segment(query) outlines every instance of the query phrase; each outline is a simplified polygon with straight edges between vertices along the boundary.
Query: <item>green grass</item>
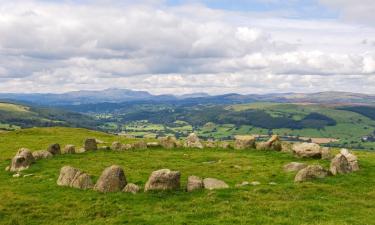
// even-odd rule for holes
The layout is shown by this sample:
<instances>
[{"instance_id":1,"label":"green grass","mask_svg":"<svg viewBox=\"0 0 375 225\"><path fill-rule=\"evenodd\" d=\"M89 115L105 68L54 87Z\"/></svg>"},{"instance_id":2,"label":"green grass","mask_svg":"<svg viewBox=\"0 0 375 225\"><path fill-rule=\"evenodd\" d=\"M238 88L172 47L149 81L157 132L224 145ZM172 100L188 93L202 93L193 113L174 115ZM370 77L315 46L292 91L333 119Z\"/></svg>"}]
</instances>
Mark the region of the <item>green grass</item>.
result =
<instances>
[{"instance_id":1,"label":"green grass","mask_svg":"<svg viewBox=\"0 0 375 225\"><path fill-rule=\"evenodd\" d=\"M35 176L14 179L10 173L0 169L0 224L153 224L322 224L375 224L375 178L375 154L368 152L357 152L360 162L361 170L356 173L328 178L296 185L293 181L294 173L289 174L282 172L282 165L292 161L304 161L328 166L329 161L305 160L296 160L291 154L275 152L220 150L205 149L201 150L179 149L173 150L154 149L124 152L100 151L71 155L61 155L49 160L40 160L23 174L31 173ZM116 163L124 168L128 181L143 186L152 171L162 168L178 169L182 174L182 185L184 186L189 175L218 178L227 182L232 187L226 190L190 192L179 191L162 193L140 193L136 195L125 193L117 193L103 194L92 191L85 191L56 186L56 181L61 167L65 165L75 166L89 173L96 180L104 168ZM0 167L5 168L9 163L9 159L19 147L27 147L33 150L41 149L53 143L82 145L83 140L87 137L95 137L109 143L120 138L119 137L82 129L54 128L37 128L4 133L0 133ZM260 181L262 185L235 188L234 185L243 181ZM218 163L208 164L203 162L215 161ZM274 181L278 185L268 185ZM240 169L233 166L240 165ZM123 138L123 142L129 141Z\"/></svg>"}]
</instances>

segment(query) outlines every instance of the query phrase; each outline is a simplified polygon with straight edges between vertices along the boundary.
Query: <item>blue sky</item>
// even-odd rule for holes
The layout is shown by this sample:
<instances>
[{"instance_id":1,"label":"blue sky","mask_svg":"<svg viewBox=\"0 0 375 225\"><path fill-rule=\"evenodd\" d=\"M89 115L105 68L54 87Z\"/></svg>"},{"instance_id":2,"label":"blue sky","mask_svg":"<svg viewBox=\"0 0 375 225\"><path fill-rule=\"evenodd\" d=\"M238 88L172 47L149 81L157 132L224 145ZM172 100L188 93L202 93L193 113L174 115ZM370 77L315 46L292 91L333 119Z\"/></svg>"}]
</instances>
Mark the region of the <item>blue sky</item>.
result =
<instances>
[{"instance_id":1,"label":"blue sky","mask_svg":"<svg viewBox=\"0 0 375 225\"><path fill-rule=\"evenodd\" d=\"M97 90L109 88L124 88L149 91L156 94L206 92L212 94L233 93L309 92L326 91L351 91L375 94L375 6L374 0L313 0L241 0L235 1L213 0L191 1L169 0L144 0L136 1L94 0L65 1L49 0L0 0L0 92L62 92L78 90Z\"/></svg>"}]
</instances>

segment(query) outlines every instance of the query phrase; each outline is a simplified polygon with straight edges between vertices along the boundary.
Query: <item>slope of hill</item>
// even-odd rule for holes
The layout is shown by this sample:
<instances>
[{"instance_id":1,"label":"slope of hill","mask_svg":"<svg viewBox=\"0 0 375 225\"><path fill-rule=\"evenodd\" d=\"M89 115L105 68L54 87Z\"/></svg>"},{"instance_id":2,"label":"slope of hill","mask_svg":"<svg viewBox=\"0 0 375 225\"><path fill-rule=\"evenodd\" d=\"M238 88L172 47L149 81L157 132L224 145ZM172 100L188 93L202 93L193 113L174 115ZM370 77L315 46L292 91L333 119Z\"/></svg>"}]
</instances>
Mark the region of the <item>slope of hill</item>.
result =
<instances>
[{"instance_id":1,"label":"slope of hill","mask_svg":"<svg viewBox=\"0 0 375 225\"><path fill-rule=\"evenodd\" d=\"M375 154L367 152L357 151L361 170L355 173L330 177L301 184L294 184L293 179L296 173L285 173L282 168L286 163L298 160L289 154L269 151L241 151L210 149L195 150L187 149L165 150L156 148L151 150L141 150L120 152L112 151L96 151L79 154L59 155L51 159L38 161L20 175L33 175L17 178L2 169L0 173L0 224L89 224L254 224L286 224L291 225L310 224L315 225L350 224L363 225L372 224L375 219L374 193L375 179L368 179L375 176ZM81 190L55 185L61 166L70 165L89 173L96 182L103 169L114 164L120 165L125 171L127 181L143 187L152 171L163 168L181 171L181 190L177 191L158 193L154 192L133 194L120 192L103 194L90 190ZM9 158L14 155L19 147L27 147L34 151L45 148L51 143L74 144L79 148L86 137L93 137L103 140L105 145L119 140L126 144L129 140L97 132L82 129L60 128L35 128L0 134L0 168L4 168L10 163ZM191 193L185 192L184 188L190 175L219 178L229 184L229 189L212 191L204 190ZM329 161L305 159L297 161L328 167ZM234 187L244 181L258 181L261 185L254 186Z\"/></svg>"}]
</instances>

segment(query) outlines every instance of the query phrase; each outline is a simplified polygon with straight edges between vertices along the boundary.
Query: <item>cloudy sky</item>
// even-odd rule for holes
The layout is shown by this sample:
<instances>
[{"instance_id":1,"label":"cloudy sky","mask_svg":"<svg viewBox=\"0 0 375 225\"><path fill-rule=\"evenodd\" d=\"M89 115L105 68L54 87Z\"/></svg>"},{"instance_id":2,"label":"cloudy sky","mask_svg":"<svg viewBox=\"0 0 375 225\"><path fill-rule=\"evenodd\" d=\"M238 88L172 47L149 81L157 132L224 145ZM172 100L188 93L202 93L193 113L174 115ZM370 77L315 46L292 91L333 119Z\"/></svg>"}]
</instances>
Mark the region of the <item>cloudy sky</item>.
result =
<instances>
[{"instance_id":1,"label":"cloudy sky","mask_svg":"<svg viewBox=\"0 0 375 225\"><path fill-rule=\"evenodd\" d=\"M349 91L375 94L375 2L371 0L216 0L187 1L177 0L146 0L142 1L118 0L100 0L96 1L82 0L0 0L0 92L64 92L76 90L99 90L109 88L125 88L149 91L154 94L204 92L214 94L234 92L243 93L342 91Z\"/></svg>"}]
</instances>

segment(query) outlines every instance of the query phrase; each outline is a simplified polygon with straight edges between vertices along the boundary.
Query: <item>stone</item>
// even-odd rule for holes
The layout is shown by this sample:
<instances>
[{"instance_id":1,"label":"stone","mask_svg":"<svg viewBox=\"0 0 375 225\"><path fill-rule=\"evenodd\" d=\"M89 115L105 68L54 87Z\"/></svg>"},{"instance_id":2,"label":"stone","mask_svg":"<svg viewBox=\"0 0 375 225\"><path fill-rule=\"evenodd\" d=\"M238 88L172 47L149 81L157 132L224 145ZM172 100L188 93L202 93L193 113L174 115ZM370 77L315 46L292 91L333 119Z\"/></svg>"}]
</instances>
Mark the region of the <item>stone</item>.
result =
<instances>
[{"instance_id":1,"label":"stone","mask_svg":"<svg viewBox=\"0 0 375 225\"><path fill-rule=\"evenodd\" d=\"M30 150L25 148L20 148L22 149L19 149L15 156L12 159L9 171L14 172L22 171L23 170L28 169L31 165L31 164L35 162L35 160Z\"/></svg>"},{"instance_id":2,"label":"stone","mask_svg":"<svg viewBox=\"0 0 375 225\"><path fill-rule=\"evenodd\" d=\"M205 144L204 146L207 148L217 148L218 144L213 140L208 140Z\"/></svg>"},{"instance_id":3,"label":"stone","mask_svg":"<svg viewBox=\"0 0 375 225\"><path fill-rule=\"evenodd\" d=\"M21 176L21 174L20 173L16 173L15 175L14 173L12 177L17 178Z\"/></svg>"},{"instance_id":4,"label":"stone","mask_svg":"<svg viewBox=\"0 0 375 225\"><path fill-rule=\"evenodd\" d=\"M224 182L224 181L213 178L206 178L204 179L203 180L203 184L205 189L211 190L218 189L225 189L230 187Z\"/></svg>"},{"instance_id":5,"label":"stone","mask_svg":"<svg viewBox=\"0 0 375 225\"><path fill-rule=\"evenodd\" d=\"M158 190L156 191L174 190L178 190L180 187L180 177L181 175L179 171L172 171L168 169L163 169L152 172L145 186L145 192L149 191Z\"/></svg>"},{"instance_id":6,"label":"stone","mask_svg":"<svg viewBox=\"0 0 375 225\"><path fill-rule=\"evenodd\" d=\"M108 192L118 192L123 190L127 183L126 177L124 172L122 168L121 167L116 165L112 165L112 166L105 168L94 187L94 190L105 193Z\"/></svg>"},{"instance_id":7,"label":"stone","mask_svg":"<svg viewBox=\"0 0 375 225\"><path fill-rule=\"evenodd\" d=\"M111 149L116 151L120 151L122 147L122 144L119 142L116 141L112 143L111 148Z\"/></svg>"},{"instance_id":8,"label":"stone","mask_svg":"<svg viewBox=\"0 0 375 225\"><path fill-rule=\"evenodd\" d=\"M326 160L331 160L333 158L330 148L326 147L322 147L324 148L321 148L321 159Z\"/></svg>"},{"instance_id":9,"label":"stone","mask_svg":"<svg viewBox=\"0 0 375 225\"><path fill-rule=\"evenodd\" d=\"M158 138L159 141L161 146L164 148L168 149L172 149L177 147L177 139L175 137L171 136L166 136L168 137L162 137Z\"/></svg>"},{"instance_id":10,"label":"stone","mask_svg":"<svg viewBox=\"0 0 375 225\"><path fill-rule=\"evenodd\" d=\"M236 135L235 138L234 149L242 150L245 149L255 148L255 142L256 138L254 136L250 135Z\"/></svg>"},{"instance_id":11,"label":"stone","mask_svg":"<svg viewBox=\"0 0 375 225\"><path fill-rule=\"evenodd\" d=\"M61 152L60 145L56 143L51 145L50 145L47 150L48 151L53 155L57 155L62 153Z\"/></svg>"},{"instance_id":12,"label":"stone","mask_svg":"<svg viewBox=\"0 0 375 225\"><path fill-rule=\"evenodd\" d=\"M45 150L40 150L32 152L32 154L35 160L45 159L52 158L53 156L49 151Z\"/></svg>"},{"instance_id":13,"label":"stone","mask_svg":"<svg viewBox=\"0 0 375 225\"><path fill-rule=\"evenodd\" d=\"M75 146L73 145L65 145L65 146L62 152L64 154L74 154L76 153L75 148Z\"/></svg>"},{"instance_id":14,"label":"stone","mask_svg":"<svg viewBox=\"0 0 375 225\"><path fill-rule=\"evenodd\" d=\"M323 167L319 165L310 165L303 169L298 172L295 177L294 182L302 182L315 179L320 179L325 177L328 176L329 173Z\"/></svg>"},{"instance_id":15,"label":"stone","mask_svg":"<svg viewBox=\"0 0 375 225\"><path fill-rule=\"evenodd\" d=\"M348 161L351 168L351 172L352 171L354 172L359 170L359 166L357 156L356 156L353 154L348 151L350 150L345 149L341 149L340 153L346 157Z\"/></svg>"},{"instance_id":16,"label":"stone","mask_svg":"<svg viewBox=\"0 0 375 225\"><path fill-rule=\"evenodd\" d=\"M133 149L137 149L141 150L143 149L147 149L147 143L143 141L139 141L137 142L136 142L132 144L133 148Z\"/></svg>"},{"instance_id":17,"label":"stone","mask_svg":"<svg viewBox=\"0 0 375 225\"><path fill-rule=\"evenodd\" d=\"M346 157L340 153L341 154L337 154L331 161L330 167L330 171L332 175L342 174L349 173L351 172L351 168L348 161Z\"/></svg>"},{"instance_id":18,"label":"stone","mask_svg":"<svg viewBox=\"0 0 375 225\"><path fill-rule=\"evenodd\" d=\"M97 143L95 138L87 138L84 142L84 149L87 151L92 151L97 150L98 146L97 148Z\"/></svg>"},{"instance_id":19,"label":"stone","mask_svg":"<svg viewBox=\"0 0 375 225\"><path fill-rule=\"evenodd\" d=\"M194 176L189 176L188 178L187 187L187 191L190 192L201 189L203 189L203 181L200 177Z\"/></svg>"},{"instance_id":20,"label":"stone","mask_svg":"<svg viewBox=\"0 0 375 225\"><path fill-rule=\"evenodd\" d=\"M259 142L257 143L256 144L256 149L259 150L269 150L269 147L267 142Z\"/></svg>"},{"instance_id":21,"label":"stone","mask_svg":"<svg viewBox=\"0 0 375 225\"><path fill-rule=\"evenodd\" d=\"M304 163L294 162L290 162L292 163L285 164L283 168L285 172L296 172L307 167L308 166Z\"/></svg>"},{"instance_id":22,"label":"stone","mask_svg":"<svg viewBox=\"0 0 375 225\"><path fill-rule=\"evenodd\" d=\"M312 143L295 143L292 148L293 152L297 157L304 158L321 158L322 154L321 153L321 148L318 144Z\"/></svg>"},{"instance_id":23,"label":"stone","mask_svg":"<svg viewBox=\"0 0 375 225\"><path fill-rule=\"evenodd\" d=\"M281 152L291 153L293 152L292 149L292 144L288 142L281 142Z\"/></svg>"},{"instance_id":24,"label":"stone","mask_svg":"<svg viewBox=\"0 0 375 225\"><path fill-rule=\"evenodd\" d=\"M99 139L95 139L96 143L99 144L104 144L105 142Z\"/></svg>"},{"instance_id":25,"label":"stone","mask_svg":"<svg viewBox=\"0 0 375 225\"><path fill-rule=\"evenodd\" d=\"M228 142L220 142L218 145L219 148L227 149L231 147L230 143Z\"/></svg>"},{"instance_id":26,"label":"stone","mask_svg":"<svg viewBox=\"0 0 375 225\"><path fill-rule=\"evenodd\" d=\"M250 183L251 185L256 186L261 184L261 183L257 181L254 181Z\"/></svg>"},{"instance_id":27,"label":"stone","mask_svg":"<svg viewBox=\"0 0 375 225\"><path fill-rule=\"evenodd\" d=\"M269 185L277 185L277 183L275 182L269 182Z\"/></svg>"},{"instance_id":28,"label":"stone","mask_svg":"<svg viewBox=\"0 0 375 225\"><path fill-rule=\"evenodd\" d=\"M129 183L124 187L123 192L125 192L135 194L139 192L140 191L140 187L138 185L131 183Z\"/></svg>"},{"instance_id":29,"label":"stone","mask_svg":"<svg viewBox=\"0 0 375 225\"><path fill-rule=\"evenodd\" d=\"M148 148L153 148L160 147L161 146L159 142L147 142L147 144L146 144Z\"/></svg>"},{"instance_id":30,"label":"stone","mask_svg":"<svg viewBox=\"0 0 375 225\"><path fill-rule=\"evenodd\" d=\"M10 171L10 166L7 166L5 169L5 171Z\"/></svg>"},{"instance_id":31,"label":"stone","mask_svg":"<svg viewBox=\"0 0 375 225\"><path fill-rule=\"evenodd\" d=\"M256 144L256 149L259 150L268 150L281 151L282 149L282 143L278 135L274 135L266 142L261 142Z\"/></svg>"},{"instance_id":32,"label":"stone","mask_svg":"<svg viewBox=\"0 0 375 225\"><path fill-rule=\"evenodd\" d=\"M187 138L185 143L185 147L190 148L197 148L202 149L203 147L203 145L198 137L195 133L191 133Z\"/></svg>"},{"instance_id":33,"label":"stone","mask_svg":"<svg viewBox=\"0 0 375 225\"><path fill-rule=\"evenodd\" d=\"M57 185L61 186L65 186L86 190L86 189L90 189L93 187L93 183L90 176L87 174L81 171L80 170L70 166L65 166L61 168L59 177L57 181Z\"/></svg>"},{"instance_id":34,"label":"stone","mask_svg":"<svg viewBox=\"0 0 375 225\"><path fill-rule=\"evenodd\" d=\"M250 185L250 183L246 181L242 181L244 182L234 185L237 187L242 187Z\"/></svg>"},{"instance_id":35,"label":"stone","mask_svg":"<svg viewBox=\"0 0 375 225\"><path fill-rule=\"evenodd\" d=\"M129 144L122 144L121 147L121 149L119 150L124 151L131 150L133 147L133 145Z\"/></svg>"}]
</instances>

